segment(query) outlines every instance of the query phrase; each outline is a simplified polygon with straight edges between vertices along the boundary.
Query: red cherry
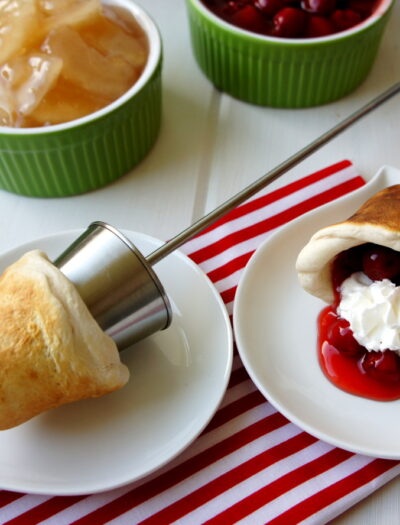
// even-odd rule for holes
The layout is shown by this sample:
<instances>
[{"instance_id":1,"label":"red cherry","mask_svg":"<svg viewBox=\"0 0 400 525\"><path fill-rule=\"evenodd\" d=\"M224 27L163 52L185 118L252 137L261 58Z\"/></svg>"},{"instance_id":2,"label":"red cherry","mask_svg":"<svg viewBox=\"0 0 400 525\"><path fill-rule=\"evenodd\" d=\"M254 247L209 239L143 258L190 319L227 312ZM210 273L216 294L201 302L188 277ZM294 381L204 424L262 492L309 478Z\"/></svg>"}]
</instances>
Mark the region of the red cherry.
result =
<instances>
[{"instance_id":1,"label":"red cherry","mask_svg":"<svg viewBox=\"0 0 400 525\"><path fill-rule=\"evenodd\" d=\"M348 356L359 356L366 350L356 340L351 329L348 321L342 318L338 317L330 326L327 332L327 339L329 343L342 353Z\"/></svg>"},{"instance_id":2,"label":"red cherry","mask_svg":"<svg viewBox=\"0 0 400 525\"><path fill-rule=\"evenodd\" d=\"M336 29L333 23L329 19L319 16L310 16L308 22L305 36L309 38L313 38L320 37L328 35L335 33Z\"/></svg>"},{"instance_id":3,"label":"red cherry","mask_svg":"<svg viewBox=\"0 0 400 525\"><path fill-rule=\"evenodd\" d=\"M332 279L333 289L336 290L342 283L346 279L353 273L362 270L362 260L364 248L365 245L360 245L344 251L342 252L334 259L332 267Z\"/></svg>"},{"instance_id":4,"label":"red cherry","mask_svg":"<svg viewBox=\"0 0 400 525\"><path fill-rule=\"evenodd\" d=\"M273 19L274 28L273 33L274 36L285 37L289 38L301 36L306 26L307 16L305 12L300 9L292 7L286 7L277 12Z\"/></svg>"},{"instance_id":5,"label":"red cherry","mask_svg":"<svg viewBox=\"0 0 400 525\"><path fill-rule=\"evenodd\" d=\"M345 30L350 28L356 25L362 21L362 16L358 12L351 9L338 9L331 14L331 19L339 31L340 30Z\"/></svg>"},{"instance_id":6,"label":"red cherry","mask_svg":"<svg viewBox=\"0 0 400 525\"><path fill-rule=\"evenodd\" d=\"M388 279L394 282L400 274L400 253L392 249L376 245L371 245L366 249L362 260L364 273L372 280L379 280Z\"/></svg>"},{"instance_id":7,"label":"red cherry","mask_svg":"<svg viewBox=\"0 0 400 525\"><path fill-rule=\"evenodd\" d=\"M236 11L232 16L232 23L246 30L258 32L263 30L264 24L264 19L260 12L252 5L245 5L245 6Z\"/></svg>"},{"instance_id":8,"label":"red cherry","mask_svg":"<svg viewBox=\"0 0 400 525\"><path fill-rule=\"evenodd\" d=\"M325 15L329 14L335 10L336 6L336 0L302 0L301 7L308 12L321 15Z\"/></svg>"},{"instance_id":9,"label":"red cherry","mask_svg":"<svg viewBox=\"0 0 400 525\"><path fill-rule=\"evenodd\" d=\"M225 15L231 15L238 11L241 7L241 4L236 0L229 0L229 1L225 3L222 7L222 13Z\"/></svg>"},{"instance_id":10,"label":"red cherry","mask_svg":"<svg viewBox=\"0 0 400 525\"><path fill-rule=\"evenodd\" d=\"M283 7L285 6L285 1L283 0L255 0L254 4L256 8L260 10L264 15L268 16L272 16L276 13Z\"/></svg>"},{"instance_id":11,"label":"red cherry","mask_svg":"<svg viewBox=\"0 0 400 525\"><path fill-rule=\"evenodd\" d=\"M400 363L399 358L395 352L388 350L383 351L376 351L366 352L361 362L361 365L364 371L370 376L380 381L389 382L391 383L400 381Z\"/></svg>"},{"instance_id":12,"label":"red cherry","mask_svg":"<svg viewBox=\"0 0 400 525\"><path fill-rule=\"evenodd\" d=\"M349 3L348 7L353 10L357 11L365 17L370 16L368 15L372 14L375 2L374 0L350 0Z\"/></svg>"}]
</instances>

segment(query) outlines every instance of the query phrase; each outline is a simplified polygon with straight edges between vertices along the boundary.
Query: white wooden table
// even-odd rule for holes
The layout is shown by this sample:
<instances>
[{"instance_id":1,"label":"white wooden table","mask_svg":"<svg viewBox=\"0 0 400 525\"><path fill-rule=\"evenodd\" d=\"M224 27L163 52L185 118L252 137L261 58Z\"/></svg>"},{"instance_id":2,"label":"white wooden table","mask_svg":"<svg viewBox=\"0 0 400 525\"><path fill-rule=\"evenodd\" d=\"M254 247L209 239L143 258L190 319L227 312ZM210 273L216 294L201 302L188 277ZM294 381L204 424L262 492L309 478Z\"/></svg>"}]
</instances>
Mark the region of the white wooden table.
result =
<instances>
[{"instance_id":1,"label":"white wooden table","mask_svg":"<svg viewBox=\"0 0 400 525\"><path fill-rule=\"evenodd\" d=\"M373 97L400 79L400 6L397 2L376 63L367 81L354 93L338 102L319 108L303 110L281 110L257 107L242 103L216 91L198 69L191 52L184 0L137 0L158 23L164 44L164 109L162 129L158 142L150 154L135 170L112 185L92 193L71 198L50 200L26 198L0 191L1 229L0 250L4 251L30 240L64 230L86 227L93 220L104 220L119 228L140 231L162 239L171 237L302 147ZM346 157L353 160L361 173L371 176L384 164L400 167L400 96L391 101L344 133L275 183L274 188ZM391 525L400 521L400 480L395 480L336 520L335 524L366 525Z\"/></svg>"}]
</instances>

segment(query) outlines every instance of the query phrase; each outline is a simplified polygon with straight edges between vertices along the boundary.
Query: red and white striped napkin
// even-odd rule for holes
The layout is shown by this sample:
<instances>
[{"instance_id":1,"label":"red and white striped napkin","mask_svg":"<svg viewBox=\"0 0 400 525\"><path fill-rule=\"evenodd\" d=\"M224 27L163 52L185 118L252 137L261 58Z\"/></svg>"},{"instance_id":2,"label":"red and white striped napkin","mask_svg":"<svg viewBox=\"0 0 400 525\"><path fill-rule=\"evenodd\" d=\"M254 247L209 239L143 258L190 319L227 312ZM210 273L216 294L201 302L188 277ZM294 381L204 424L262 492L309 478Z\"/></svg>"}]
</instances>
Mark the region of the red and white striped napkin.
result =
<instances>
[{"instance_id":1,"label":"red and white striped napkin","mask_svg":"<svg viewBox=\"0 0 400 525\"><path fill-rule=\"evenodd\" d=\"M258 391L248 376L236 352L232 375L224 400L209 425L192 445L176 459L146 479L105 493L86 496L64 497L27 495L6 491L0 492L0 524L30 525L41 523L48 525L78 524L83 525L110 523L117 525L160 525L176 523L182 525L212 524L279 525L326 523L400 473L400 462L377 459L351 453L324 443L303 431L277 412ZM343 161L270 193L265 190L231 212L184 246L182 250L201 266L215 284L231 313L236 289L243 268L256 248L279 227L302 214L362 186L364 182L350 161Z\"/></svg>"}]
</instances>

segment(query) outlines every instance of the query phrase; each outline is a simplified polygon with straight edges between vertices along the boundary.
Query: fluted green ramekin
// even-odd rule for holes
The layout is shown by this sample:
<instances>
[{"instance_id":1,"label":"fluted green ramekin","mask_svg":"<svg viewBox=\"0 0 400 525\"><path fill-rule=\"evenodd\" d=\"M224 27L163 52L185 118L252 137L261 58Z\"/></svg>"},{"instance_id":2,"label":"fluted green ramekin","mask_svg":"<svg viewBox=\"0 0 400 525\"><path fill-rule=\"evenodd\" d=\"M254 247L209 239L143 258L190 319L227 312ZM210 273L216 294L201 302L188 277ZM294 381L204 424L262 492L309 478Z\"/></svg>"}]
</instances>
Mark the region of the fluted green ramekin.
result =
<instances>
[{"instance_id":1,"label":"fluted green ramekin","mask_svg":"<svg viewBox=\"0 0 400 525\"><path fill-rule=\"evenodd\" d=\"M118 99L106 107L88 116L66 123L36 128L16 128L0 127L0 188L14 193L37 197L64 197L91 191L112 182L127 172L143 159L156 141L159 131L161 119L161 86L162 50L160 34L153 21L144 11L129 0L107 0L106 3L126 8L133 14L148 36L149 44L149 56L144 71L136 83Z\"/></svg>"},{"instance_id":2,"label":"fluted green ramekin","mask_svg":"<svg viewBox=\"0 0 400 525\"><path fill-rule=\"evenodd\" d=\"M301 108L325 104L338 99L349 93L362 83L373 65L394 0L382 0L372 16L353 28L330 36L308 39L292 39L262 36L236 27L224 21L215 15L199 0L186 0L194 55L200 68L216 88L244 101L264 106L287 108Z\"/></svg>"}]
</instances>

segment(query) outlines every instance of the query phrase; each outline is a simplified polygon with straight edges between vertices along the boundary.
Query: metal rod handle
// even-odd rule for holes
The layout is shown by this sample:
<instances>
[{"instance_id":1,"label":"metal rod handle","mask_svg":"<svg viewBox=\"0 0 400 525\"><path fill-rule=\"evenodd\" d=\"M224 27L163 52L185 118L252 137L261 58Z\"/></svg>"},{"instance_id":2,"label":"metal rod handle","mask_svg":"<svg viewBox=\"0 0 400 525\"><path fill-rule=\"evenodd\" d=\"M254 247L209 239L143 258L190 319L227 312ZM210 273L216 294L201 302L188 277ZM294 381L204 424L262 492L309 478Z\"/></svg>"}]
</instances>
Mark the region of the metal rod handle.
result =
<instances>
[{"instance_id":1,"label":"metal rod handle","mask_svg":"<svg viewBox=\"0 0 400 525\"><path fill-rule=\"evenodd\" d=\"M146 260L148 264L153 265L161 260L223 215L252 196L302 161L349 127L363 117L400 92L400 82L398 82L346 118L305 147L293 155L266 174L262 176L253 183L249 185L209 213L207 214L147 256Z\"/></svg>"}]
</instances>

